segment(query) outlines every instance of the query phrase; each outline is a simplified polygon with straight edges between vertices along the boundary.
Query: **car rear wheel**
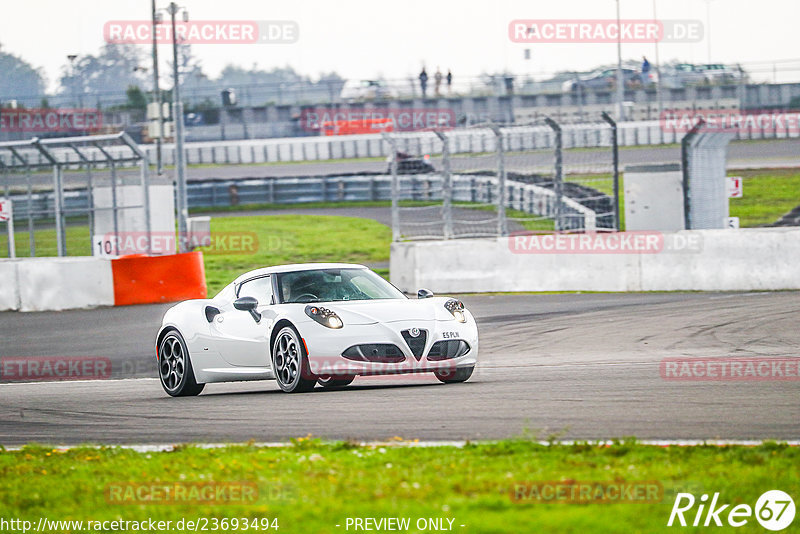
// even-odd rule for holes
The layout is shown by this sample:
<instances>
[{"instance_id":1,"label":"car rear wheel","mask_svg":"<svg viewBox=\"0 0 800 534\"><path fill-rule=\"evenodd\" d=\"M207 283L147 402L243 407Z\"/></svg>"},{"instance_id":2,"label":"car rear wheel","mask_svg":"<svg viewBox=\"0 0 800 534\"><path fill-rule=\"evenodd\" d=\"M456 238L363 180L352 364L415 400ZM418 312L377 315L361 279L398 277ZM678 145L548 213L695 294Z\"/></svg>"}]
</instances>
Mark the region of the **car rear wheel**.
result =
<instances>
[{"instance_id":1,"label":"car rear wheel","mask_svg":"<svg viewBox=\"0 0 800 534\"><path fill-rule=\"evenodd\" d=\"M352 383L355 377L354 375L345 375L341 376L334 377L330 376L325 376L319 377L317 381L322 387L327 388L336 388L343 387L347 386Z\"/></svg>"},{"instance_id":2,"label":"car rear wheel","mask_svg":"<svg viewBox=\"0 0 800 534\"><path fill-rule=\"evenodd\" d=\"M190 357L184 340L178 331L172 330L162 340L159 346L159 375L162 386L169 395L174 397L187 396L197 396L204 388L204 384L198 384L195 379Z\"/></svg>"},{"instance_id":3,"label":"car rear wheel","mask_svg":"<svg viewBox=\"0 0 800 534\"><path fill-rule=\"evenodd\" d=\"M442 383L455 383L464 382L470 378L474 369L474 365L469 367L464 367L453 369L448 369L440 371L436 371L434 374Z\"/></svg>"},{"instance_id":4,"label":"car rear wheel","mask_svg":"<svg viewBox=\"0 0 800 534\"><path fill-rule=\"evenodd\" d=\"M273 366L278 384L281 389L288 393L306 392L313 389L318 379L310 371L307 355L297 332L292 326L286 326L280 330L274 340L272 354Z\"/></svg>"}]
</instances>

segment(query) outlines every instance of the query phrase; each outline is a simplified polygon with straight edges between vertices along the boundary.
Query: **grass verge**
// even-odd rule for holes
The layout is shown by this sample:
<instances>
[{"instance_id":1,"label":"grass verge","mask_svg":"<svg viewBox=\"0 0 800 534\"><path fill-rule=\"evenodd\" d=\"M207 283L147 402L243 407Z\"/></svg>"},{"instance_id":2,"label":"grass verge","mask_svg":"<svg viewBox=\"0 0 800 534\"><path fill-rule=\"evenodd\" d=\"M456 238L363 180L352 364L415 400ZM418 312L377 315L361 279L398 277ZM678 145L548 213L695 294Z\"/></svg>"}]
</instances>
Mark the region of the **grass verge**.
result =
<instances>
[{"instance_id":1,"label":"grass verge","mask_svg":"<svg viewBox=\"0 0 800 534\"><path fill-rule=\"evenodd\" d=\"M800 204L800 172L796 169L773 169L769 170L747 170L727 173L731 175L739 175L743 177L743 198L730 199L730 215L740 217L740 227L753 227L773 223Z\"/></svg>"},{"instance_id":2,"label":"grass verge","mask_svg":"<svg viewBox=\"0 0 800 534\"><path fill-rule=\"evenodd\" d=\"M216 247L212 250L204 249L205 269L209 295L213 295L240 274L252 269L271 265L322 261L364 263L387 262L389 258L391 231L388 227L373 220L352 217L297 215L272 215L268 216L224 217L212 217L211 226L212 236L253 236L257 243L252 249L242 248L237 249L233 245Z\"/></svg>"},{"instance_id":3,"label":"grass verge","mask_svg":"<svg viewBox=\"0 0 800 534\"><path fill-rule=\"evenodd\" d=\"M657 447L622 441L606 447L589 443L544 445L524 439L450 447L402 447L360 446L346 442L326 443L302 437L288 447L260 448L245 445L214 449L181 446L170 452L141 453L119 448L79 448L62 451L36 445L0 453L0 516L37 522L39 517L58 520L172 520L205 518L276 521L280 532L344 532L348 517L408 517L413 526L419 518L452 519L452 530L466 532L666 532L676 530L666 526L677 492L700 494L719 492L720 503L755 505L761 493L778 488L798 498L800 482L796 475L800 449L772 443L754 447L730 446ZM552 481L594 482L604 488L626 484L661 488L645 502L636 498L598 500L596 494L582 502L536 494L531 489ZM195 498L199 487L245 488L238 499L210 501ZM739 532L763 532L753 516ZM685 515L689 523L694 520L697 506ZM682 531L699 532L702 528L678 528ZM190 531L173 527L172 532Z\"/></svg>"}]
</instances>

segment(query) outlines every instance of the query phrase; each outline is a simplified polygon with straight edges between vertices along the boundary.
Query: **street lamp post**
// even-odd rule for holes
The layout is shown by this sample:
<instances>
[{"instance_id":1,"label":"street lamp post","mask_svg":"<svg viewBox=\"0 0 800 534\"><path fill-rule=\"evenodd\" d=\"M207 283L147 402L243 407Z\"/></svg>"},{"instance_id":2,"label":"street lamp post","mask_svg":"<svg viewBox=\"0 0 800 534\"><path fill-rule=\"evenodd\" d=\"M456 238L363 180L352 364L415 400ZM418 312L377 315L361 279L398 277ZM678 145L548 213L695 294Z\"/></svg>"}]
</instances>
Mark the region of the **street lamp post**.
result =
<instances>
[{"instance_id":1,"label":"street lamp post","mask_svg":"<svg viewBox=\"0 0 800 534\"><path fill-rule=\"evenodd\" d=\"M186 22L188 18L188 12L173 2L166 8L171 17L171 21L173 41L173 77L174 81L173 96L173 117L175 124L175 154L177 189L176 193L178 214L179 253L188 251L186 240L187 236L187 223L188 213L186 183L186 168L184 148L184 126L183 105L181 101L178 56L178 37L176 29L176 14L182 10Z\"/></svg>"},{"instance_id":2,"label":"street lamp post","mask_svg":"<svg viewBox=\"0 0 800 534\"><path fill-rule=\"evenodd\" d=\"M706 0L706 30L707 52L707 63L711 64L711 35L710 14L710 10L711 0Z\"/></svg>"},{"instance_id":3,"label":"street lamp post","mask_svg":"<svg viewBox=\"0 0 800 534\"><path fill-rule=\"evenodd\" d=\"M162 114L162 99L159 86L159 73L157 43L157 28L158 20L156 6L156 0L151 0L152 18L152 49L153 71L154 100L158 108L157 115L159 134L156 140L157 171L158 175L163 175L162 154L162 146L164 135L164 122Z\"/></svg>"},{"instance_id":4,"label":"street lamp post","mask_svg":"<svg viewBox=\"0 0 800 534\"><path fill-rule=\"evenodd\" d=\"M625 119L624 106L624 83L622 67L621 42L620 2L620 0L616 0L617 37L617 48L618 58L616 82L617 88L617 115L618 121L622 121Z\"/></svg>"},{"instance_id":5,"label":"street lamp post","mask_svg":"<svg viewBox=\"0 0 800 534\"><path fill-rule=\"evenodd\" d=\"M655 67L657 79L656 82L656 93L658 108L658 119L661 120L661 115L663 111L663 100L659 53L659 40L657 36L654 42L655 48ZM657 0L653 0L653 15L654 21L657 21L657 8L656 4ZM662 139L663 137L663 130L661 130Z\"/></svg>"},{"instance_id":6,"label":"street lamp post","mask_svg":"<svg viewBox=\"0 0 800 534\"><path fill-rule=\"evenodd\" d=\"M75 63L79 55L73 54L66 56L70 63L73 99L80 109L83 107L82 102L82 87L80 87L80 94L78 90L78 85L75 72Z\"/></svg>"}]
</instances>

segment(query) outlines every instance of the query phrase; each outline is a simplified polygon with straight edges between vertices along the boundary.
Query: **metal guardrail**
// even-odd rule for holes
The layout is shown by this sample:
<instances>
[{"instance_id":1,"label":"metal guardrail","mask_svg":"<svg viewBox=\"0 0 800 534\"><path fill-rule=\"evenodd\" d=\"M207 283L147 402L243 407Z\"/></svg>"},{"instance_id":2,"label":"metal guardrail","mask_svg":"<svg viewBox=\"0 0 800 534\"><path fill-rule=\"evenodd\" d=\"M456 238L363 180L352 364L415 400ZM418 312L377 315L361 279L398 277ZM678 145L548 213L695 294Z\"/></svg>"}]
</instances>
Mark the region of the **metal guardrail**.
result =
<instances>
[{"instance_id":1,"label":"metal guardrail","mask_svg":"<svg viewBox=\"0 0 800 534\"><path fill-rule=\"evenodd\" d=\"M186 143L187 164L248 164L307 161L323 161L341 159L387 157L391 154L390 145L378 134L262 139ZM685 133L678 131L663 131L660 121L617 123L618 146L658 145L680 143ZM478 129L457 129L448 132L450 154L484 153L493 150L494 142L490 132ZM607 126L592 123L563 125L563 149L596 147ZM509 151L522 151L552 149L555 141L553 132L545 126L530 127L530 135L510 139ZM734 139L747 140L799 138L800 131L794 130L782 133L753 129L737 131ZM70 150L53 150L54 155L64 164L77 170L82 160ZM119 160L118 166L136 164L124 161L131 151L123 147L109 148L109 153ZM164 164L175 165L174 145L164 145ZM155 161L155 145L139 145L150 161ZM48 165L46 158L42 155L32 154L31 165ZM406 151L414 147L405 147L401 145L398 149ZM4 156L0 153L0 162L4 162Z\"/></svg>"},{"instance_id":2,"label":"metal guardrail","mask_svg":"<svg viewBox=\"0 0 800 534\"><path fill-rule=\"evenodd\" d=\"M188 182L188 203L190 209L205 208L209 209L258 204L297 204L319 202L387 201L392 199L391 175L354 175L311 177L279 177L273 178ZM541 186L508 180L506 184L506 206L523 212L551 218L555 216L557 204L555 191ZM497 189L497 179L492 177L458 174L452 176L452 200L465 203L484 203L494 201L491 197ZM401 200L426 201L442 201L442 175L437 173L399 176ZM573 220L576 228L594 228L596 213L576 200L562 196L561 215ZM47 213L53 214L55 195L51 192L33 194L31 198L32 216L34 220L48 219ZM86 188L64 191L63 197L65 210L88 210L90 200ZM28 219L27 195L12 195L15 219Z\"/></svg>"}]
</instances>

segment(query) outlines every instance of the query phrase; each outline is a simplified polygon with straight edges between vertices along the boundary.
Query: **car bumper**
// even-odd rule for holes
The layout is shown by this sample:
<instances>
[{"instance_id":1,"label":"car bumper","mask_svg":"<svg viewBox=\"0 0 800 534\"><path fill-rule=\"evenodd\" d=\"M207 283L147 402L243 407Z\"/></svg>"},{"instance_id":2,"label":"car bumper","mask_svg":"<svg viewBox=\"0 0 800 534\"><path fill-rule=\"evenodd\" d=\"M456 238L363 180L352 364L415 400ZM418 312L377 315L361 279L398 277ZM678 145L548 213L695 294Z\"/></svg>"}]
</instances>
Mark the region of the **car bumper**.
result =
<instances>
[{"instance_id":1,"label":"car bumper","mask_svg":"<svg viewBox=\"0 0 800 534\"><path fill-rule=\"evenodd\" d=\"M300 333L308 351L310 370L313 374L320 376L365 375L387 375L450 370L457 368L476 365L479 347L478 334L474 319L470 316L465 324L454 321L400 321L382 324L356 325L345 325L342 329L332 330L315 323L308 323L301 325ZM399 348L405 357L403 361L395 363L387 363L356 361L343 357L342 353L352 346L373 343L392 344ZM463 340L470 346L469 351L460 357L437 361L428 359L431 348L437 341ZM415 328L425 331L426 339L421 355L417 358L403 337L402 332Z\"/></svg>"}]
</instances>

